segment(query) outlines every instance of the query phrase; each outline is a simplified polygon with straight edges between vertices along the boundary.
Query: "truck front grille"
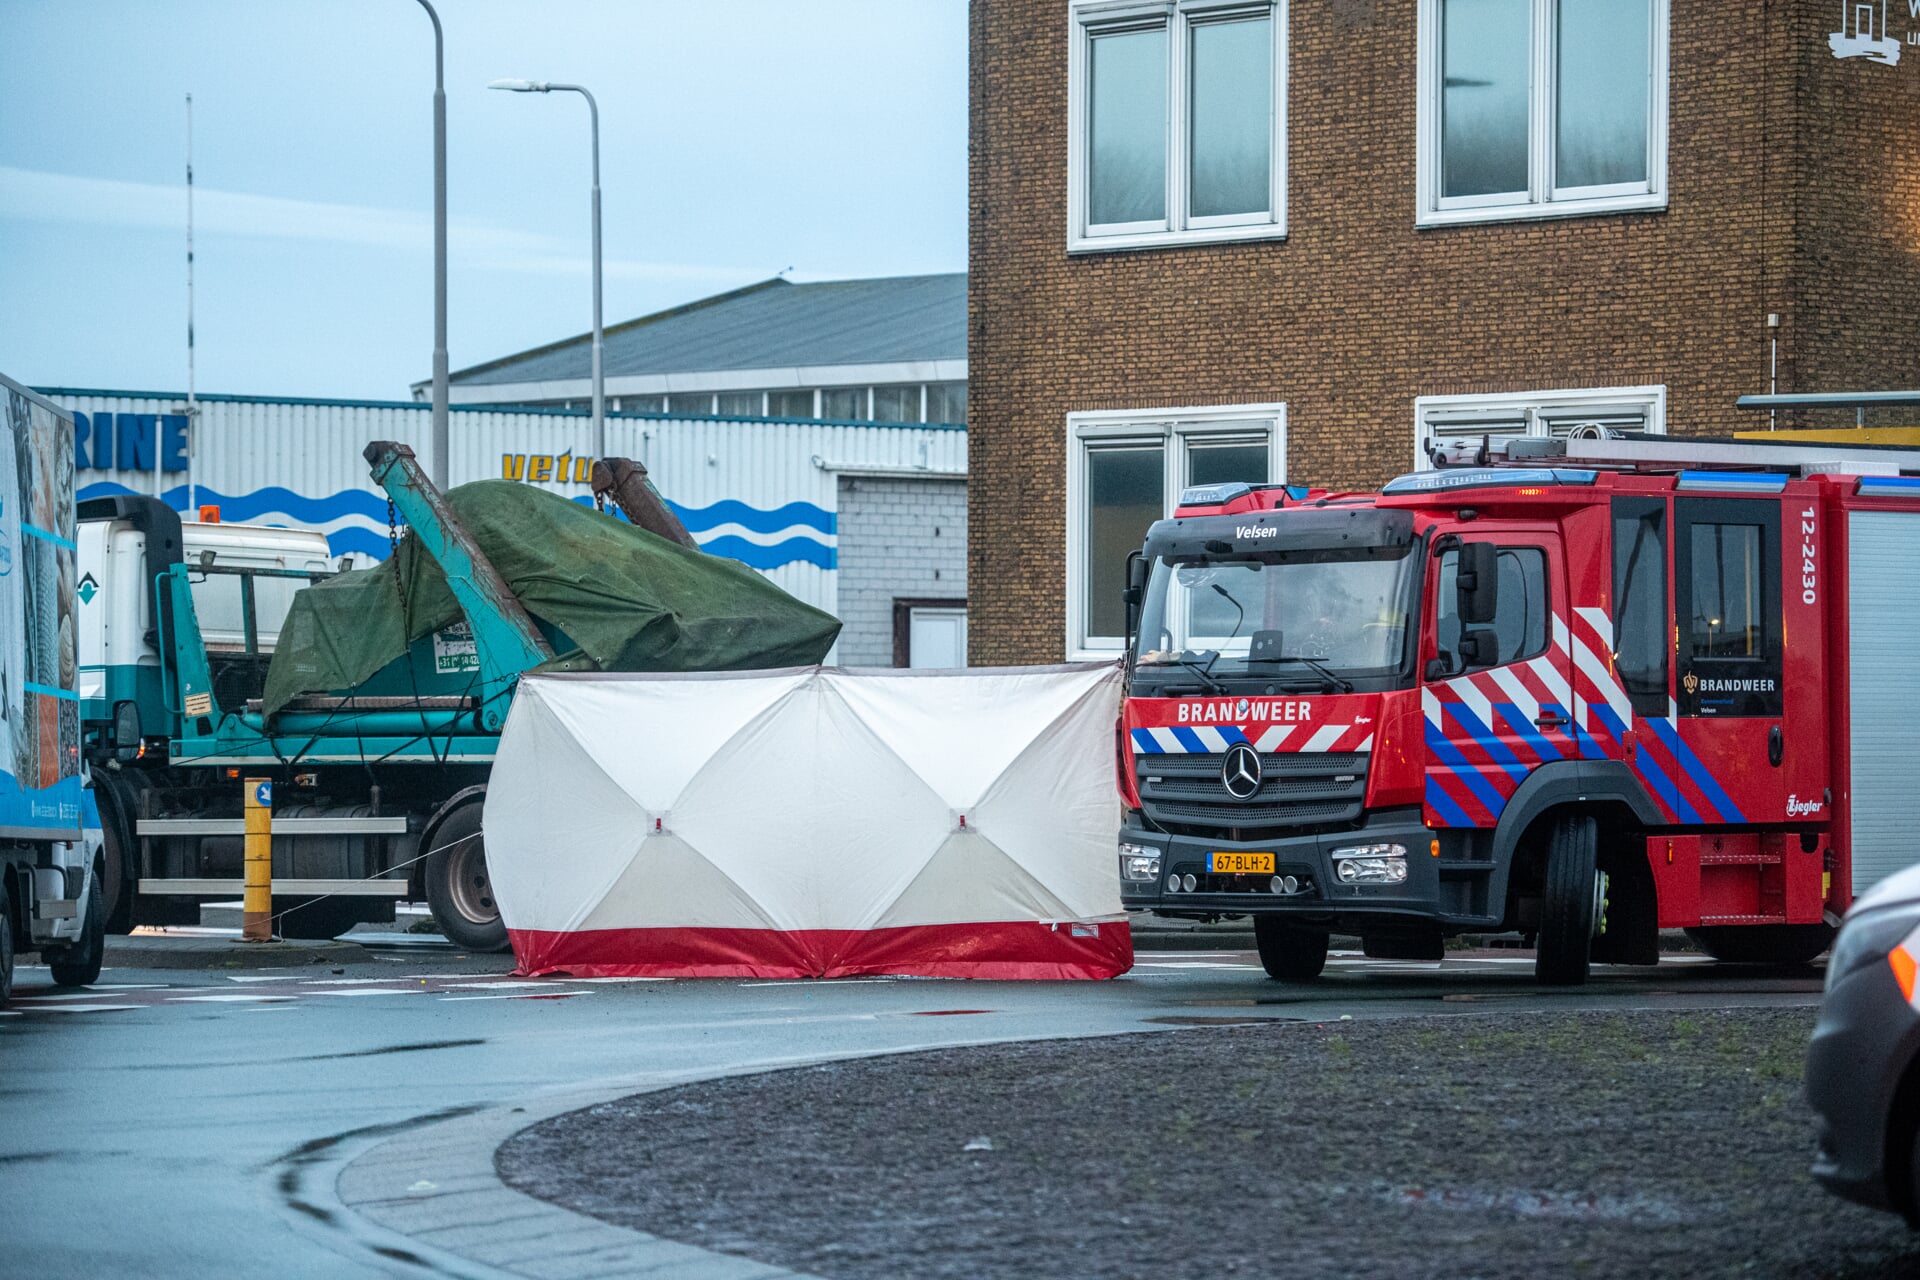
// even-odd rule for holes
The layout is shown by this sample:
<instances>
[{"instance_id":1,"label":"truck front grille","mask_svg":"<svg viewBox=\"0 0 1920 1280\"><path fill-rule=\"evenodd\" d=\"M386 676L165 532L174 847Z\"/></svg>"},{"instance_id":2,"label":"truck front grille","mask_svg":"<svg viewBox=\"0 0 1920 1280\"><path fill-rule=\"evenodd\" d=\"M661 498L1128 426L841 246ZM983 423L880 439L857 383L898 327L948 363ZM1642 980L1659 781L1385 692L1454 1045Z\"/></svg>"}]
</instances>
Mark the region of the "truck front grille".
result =
<instances>
[{"instance_id":1,"label":"truck front grille","mask_svg":"<svg viewBox=\"0 0 1920 1280\"><path fill-rule=\"evenodd\" d=\"M1362 814L1369 758L1365 753L1286 753L1261 755L1262 781L1259 790L1242 801L1228 794L1222 782L1222 754L1143 754L1136 757L1136 774L1145 816L1164 827L1210 833L1239 829L1269 830L1343 825L1357 820Z\"/></svg>"}]
</instances>

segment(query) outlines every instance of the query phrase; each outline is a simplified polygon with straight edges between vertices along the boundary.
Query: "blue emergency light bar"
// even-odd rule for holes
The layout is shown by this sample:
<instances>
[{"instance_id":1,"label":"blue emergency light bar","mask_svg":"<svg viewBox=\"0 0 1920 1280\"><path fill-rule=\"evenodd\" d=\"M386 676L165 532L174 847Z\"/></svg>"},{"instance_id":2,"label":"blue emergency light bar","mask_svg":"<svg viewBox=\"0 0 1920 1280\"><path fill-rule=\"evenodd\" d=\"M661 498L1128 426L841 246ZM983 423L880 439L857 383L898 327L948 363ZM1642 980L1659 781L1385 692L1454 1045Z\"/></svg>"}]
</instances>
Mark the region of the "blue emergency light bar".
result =
<instances>
[{"instance_id":1,"label":"blue emergency light bar","mask_svg":"<svg viewBox=\"0 0 1920 1280\"><path fill-rule=\"evenodd\" d=\"M1258 487L1270 488L1275 486L1258 486L1244 482L1222 482L1214 484L1190 487L1182 491L1178 506L1208 506L1223 505L1252 492ZM1306 486L1290 485L1285 487L1285 493L1288 500L1294 502L1305 501L1310 491Z\"/></svg>"},{"instance_id":2,"label":"blue emergency light bar","mask_svg":"<svg viewBox=\"0 0 1920 1280\"><path fill-rule=\"evenodd\" d=\"M1920 496L1920 477L1904 476L1864 476L1858 481L1856 492L1858 496L1878 496L1915 498Z\"/></svg>"},{"instance_id":3,"label":"blue emergency light bar","mask_svg":"<svg viewBox=\"0 0 1920 1280\"><path fill-rule=\"evenodd\" d=\"M1207 506L1222 505L1252 492L1252 486L1244 482L1224 482L1209 485L1195 486L1183 490L1179 502L1180 506L1203 505Z\"/></svg>"},{"instance_id":4,"label":"blue emergency light bar","mask_svg":"<svg viewBox=\"0 0 1920 1280\"><path fill-rule=\"evenodd\" d=\"M1786 473L1682 471L1675 486L1676 491L1708 492L1780 493L1789 479Z\"/></svg>"},{"instance_id":5,"label":"blue emergency light bar","mask_svg":"<svg viewBox=\"0 0 1920 1280\"><path fill-rule=\"evenodd\" d=\"M1506 488L1551 485L1592 485L1597 474L1591 470L1560 468L1472 468L1426 471L1406 474L1388 483L1381 492L1386 495L1396 495L1440 492L1460 489L1495 487Z\"/></svg>"}]
</instances>

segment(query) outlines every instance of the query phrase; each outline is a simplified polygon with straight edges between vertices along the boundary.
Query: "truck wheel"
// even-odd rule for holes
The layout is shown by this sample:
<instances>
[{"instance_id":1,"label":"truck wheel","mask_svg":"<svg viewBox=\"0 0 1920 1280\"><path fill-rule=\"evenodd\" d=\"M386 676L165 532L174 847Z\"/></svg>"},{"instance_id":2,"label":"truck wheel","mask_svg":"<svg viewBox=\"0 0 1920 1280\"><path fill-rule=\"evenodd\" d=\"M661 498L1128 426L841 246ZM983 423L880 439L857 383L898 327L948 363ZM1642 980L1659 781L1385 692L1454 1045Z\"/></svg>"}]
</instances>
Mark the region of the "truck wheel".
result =
<instances>
[{"instance_id":1,"label":"truck wheel","mask_svg":"<svg viewBox=\"0 0 1920 1280\"><path fill-rule=\"evenodd\" d=\"M1837 931L1823 923L1793 925L1713 926L1686 929L1686 933L1701 949L1716 960L1727 963L1797 966L1809 963L1830 946Z\"/></svg>"},{"instance_id":2,"label":"truck wheel","mask_svg":"<svg viewBox=\"0 0 1920 1280\"><path fill-rule=\"evenodd\" d=\"M1603 921L1603 880L1597 868L1597 825L1591 816L1577 815L1558 818L1550 836L1536 952L1536 981L1549 985L1581 985L1587 980L1591 942Z\"/></svg>"},{"instance_id":3,"label":"truck wheel","mask_svg":"<svg viewBox=\"0 0 1920 1280\"><path fill-rule=\"evenodd\" d=\"M508 949L508 935L492 893L481 830L482 805L473 802L454 810L430 836L434 850L426 861L424 876L429 907L444 936L458 945L474 952L496 952Z\"/></svg>"},{"instance_id":4,"label":"truck wheel","mask_svg":"<svg viewBox=\"0 0 1920 1280\"><path fill-rule=\"evenodd\" d=\"M6 1007L10 1000L13 986L14 970L14 957L12 911L5 880L0 878L0 1008Z\"/></svg>"},{"instance_id":5,"label":"truck wheel","mask_svg":"<svg viewBox=\"0 0 1920 1280\"><path fill-rule=\"evenodd\" d=\"M1302 928L1272 915L1256 915L1253 919L1256 944L1263 967L1270 978L1282 981L1305 982L1317 978L1324 969L1329 949L1329 936L1326 932Z\"/></svg>"},{"instance_id":6,"label":"truck wheel","mask_svg":"<svg viewBox=\"0 0 1920 1280\"><path fill-rule=\"evenodd\" d=\"M106 931L105 886L96 866L94 880L89 890L82 934L78 940L46 955L54 984L63 987L78 987L90 985L98 980L103 963Z\"/></svg>"},{"instance_id":7,"label":"truck wheel","mask_svg":"<svg viewBox=\"0 0 1920 1280\"><path fill-rule=\"evenodd\" d=\"M100 809L102 824L104 871L101 888L107 899L105 906L105 927L108 933L123 935L131 933L134 927L133 908L135 889L126 847L122 839L118 805L102 795Z\"/></svg>"}]
</instances>

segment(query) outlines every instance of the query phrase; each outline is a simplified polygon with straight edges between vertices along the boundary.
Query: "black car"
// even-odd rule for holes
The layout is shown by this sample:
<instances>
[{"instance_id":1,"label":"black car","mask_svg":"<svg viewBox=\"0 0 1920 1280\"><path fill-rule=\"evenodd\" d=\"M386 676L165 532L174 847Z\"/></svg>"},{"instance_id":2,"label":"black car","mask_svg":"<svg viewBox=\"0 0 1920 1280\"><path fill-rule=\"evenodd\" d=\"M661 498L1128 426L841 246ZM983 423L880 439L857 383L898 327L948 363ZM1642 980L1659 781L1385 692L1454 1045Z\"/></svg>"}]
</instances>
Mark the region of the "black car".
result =
<instances>
[{"instance_id":1,"label":"black car","mask_svg":"<svg viewBox=\"0 0 1920 1280\"><path fill-rule=\"evenodd\" d=\"M1855 902L1840 929L1829 958L1824 995L1809 1052L1805 1089L1818 1120L1818 1152L1812 1175L1830 1190L1854 1201L1903 1214L1913 1226L1920 1227L1920 1057L1920 1009L1916 1009L1916 970L1920 968L1920 867L1891 876Z\"/></svg>"}]
</instances>

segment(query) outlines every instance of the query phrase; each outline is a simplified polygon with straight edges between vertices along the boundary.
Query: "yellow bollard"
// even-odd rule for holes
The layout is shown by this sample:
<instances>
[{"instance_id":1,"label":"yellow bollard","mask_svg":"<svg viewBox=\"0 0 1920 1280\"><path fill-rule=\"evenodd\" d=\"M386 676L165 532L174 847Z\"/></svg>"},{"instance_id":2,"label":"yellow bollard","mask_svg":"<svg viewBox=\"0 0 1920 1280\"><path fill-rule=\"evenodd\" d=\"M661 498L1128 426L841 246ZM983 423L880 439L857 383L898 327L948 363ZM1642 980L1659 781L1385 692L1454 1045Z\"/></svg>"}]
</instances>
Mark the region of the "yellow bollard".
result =
<instances>
[{"instance_id":1,"label":"yellow bollard","mask_svg":"<svg viewBox=\"0 0 1920 1280\"><path fill-rule=\"evenodd\" d=\"M245 820L244 853L245 883L243 909L243 940L250 942L272 941L271 890L271 829L272 811L271 780L264 778L247 778L244 783L244 810Z\"/></svg>"}]
</instances>

